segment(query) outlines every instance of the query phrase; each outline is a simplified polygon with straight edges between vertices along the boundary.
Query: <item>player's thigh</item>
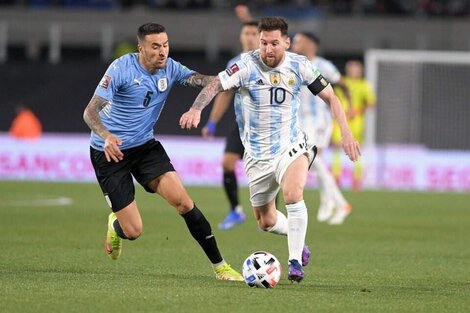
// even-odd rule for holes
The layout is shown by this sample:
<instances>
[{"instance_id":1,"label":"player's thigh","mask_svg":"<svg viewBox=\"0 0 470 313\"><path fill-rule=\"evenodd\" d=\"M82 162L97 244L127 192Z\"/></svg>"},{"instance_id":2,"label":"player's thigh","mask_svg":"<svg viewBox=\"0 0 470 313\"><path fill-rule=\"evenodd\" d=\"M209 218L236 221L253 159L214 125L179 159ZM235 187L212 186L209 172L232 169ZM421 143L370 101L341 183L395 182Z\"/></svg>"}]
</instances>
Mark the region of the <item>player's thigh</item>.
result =
<instances>
[{"instance_id":1,"label":"player's thigh","mask_svg":"<svg viewBox=\"0 0 470 313\"><path fill-rule=\"evenodd\" d=\"M129 239L134 239L138 237L141 233L143 228L143 224L142 219L135 200L128 205L115 213L121 227L124 232Z\"/></svg>"},{"instance_id":2,"label":"player's thigh","mask_svg":"<svg viewBox=\"0 0 470 313\"><path fill-rule=\"evenodd\" d=\"M183 214L189 211L194 207L194 203L187 192L181 180L176 172L172 171L173 172L167 172L150 182L149 187L153 189L157 193L163 197L169 204L176 208L179 213Z\"/></svg>"},{"instance_id":3,"label":"player's thigh","mask_svg":"<svg viewBox=\"0 0 470 313\"><path fill-rule=\"evenodd\" d=\"M305 155L301 155L292 162L287 168L281 180L281 187L286 204L295 203L303 199L303 192L307 179L309 163L308 157Z\"/></svg>"},{"instance_id":4,"label":"player's thigh","mask_svg":"<svg viewBox=\"0 0 470 313\"><path fill-rule=\"evenodd\" d=\"M276 179L273 167L273 162L269 160L256 160L248 156L245 156L243 164L244 164L246 174L248 178L248 185L252 207L261 207L269 203L274 200L279 190L279 186Z\"/></svg>"},{"instance_id":5,"label":"player's thigh","mask_svg":"<svg viewBox=\"0 0 470 313\"><path fill-rule=\"evenodd\" d=\"M91 160L99 185L108 204L113 212L117 212L128 206L133 200L134 202L135 190L131 173L131 161L128 154L124 154L124 158L119 162L107 162L104 152L90 148L90 154Z\"/></svg>"}]
</instances>

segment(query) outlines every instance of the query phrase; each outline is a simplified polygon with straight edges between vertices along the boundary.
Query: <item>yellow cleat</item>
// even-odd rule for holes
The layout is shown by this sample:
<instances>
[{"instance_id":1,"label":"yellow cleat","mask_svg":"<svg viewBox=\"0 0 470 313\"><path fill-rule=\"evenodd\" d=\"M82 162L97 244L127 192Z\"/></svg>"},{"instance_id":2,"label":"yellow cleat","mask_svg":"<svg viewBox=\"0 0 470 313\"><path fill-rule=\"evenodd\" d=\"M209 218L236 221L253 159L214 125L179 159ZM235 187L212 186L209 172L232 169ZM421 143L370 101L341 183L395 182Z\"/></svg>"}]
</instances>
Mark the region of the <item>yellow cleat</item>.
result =
<instances>
[{"instance_id":1,"label":"yellow cleat","mask_svg":"<svg viewBox=\"0 0 470 313\"><path fill-rule=\"evenodd\" d=\"M108 255L111 259L116 260L118 259L121 253L122 247L122 239L118 236L113 227L113 223L117 218L115 214L116 213L110 213L110 214L108 218L108 227L107 234L105 242L105 250Z\"/></svg>"},{"instance_id":2,"label":"yellow cleat","mask_svg":"<svg viewBox=\"0 0 470 313\"><path fill-rule=\"evenodd\" d=\"M224 264L217 266L214 270L216 277L216 279L220 280L235 281L244 281L244 280L241 274L234 270L229 264L225 263Z\"/></svg>"}]
</instances>

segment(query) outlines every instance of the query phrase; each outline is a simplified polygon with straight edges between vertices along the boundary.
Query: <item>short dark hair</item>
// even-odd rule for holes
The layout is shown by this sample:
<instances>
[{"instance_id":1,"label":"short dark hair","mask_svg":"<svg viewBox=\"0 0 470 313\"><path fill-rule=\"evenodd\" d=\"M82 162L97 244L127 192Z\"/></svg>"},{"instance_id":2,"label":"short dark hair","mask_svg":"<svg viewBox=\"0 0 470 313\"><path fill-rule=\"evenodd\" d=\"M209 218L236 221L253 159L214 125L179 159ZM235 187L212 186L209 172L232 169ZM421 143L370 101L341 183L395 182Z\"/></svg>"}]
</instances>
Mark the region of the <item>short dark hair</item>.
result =
<instances>
[{"instance_id":1,"label":"short dark hair","mask_svg":"<svg viewBox=\"0 0 470 313\"><path fill-rule=\"evenodd\" d=\"M305 31L301 31L297 33L301 35L302 35L308 38L309 40L318 45L320 44L320 40L319 37L314 34L315 33Z\"/></svg>"},{"instance_id":2,"label":"short dark hair","mask_svg":"<svg viewBox=\"0 0 470 313\"><path fill-rule=\"evenodd\" d=\"M166 31L165 27L159 24L155 23L148 23L141 25L138 29L137 34L138 40L144 40L145 36L151 34L157 34L166 32Z\"/></svg>"},{"instance_id":3,"label":"short dark hair","mask_svg":"<svg viewBox=\"0 0 470 313\"><path fill-rule=\"evenodd\" d=\"M288 29L288 25L286 21L283 18L279 17L265 17L260 20L260 21L258 25L258 30L259 32L266 31L272 31L279 30L283 36L287 36Z\"/></svg>"},{"instance_id":4,"label":"short dark hair","mask_svg":"<svg viewBox=\"0 0 470 313\"><path fill-rule=\"evenodd\" d=\"M242 23L241 28L245 27L246 26L258 27L258 21L250 21Z\"/></svg>"}]
</instances>

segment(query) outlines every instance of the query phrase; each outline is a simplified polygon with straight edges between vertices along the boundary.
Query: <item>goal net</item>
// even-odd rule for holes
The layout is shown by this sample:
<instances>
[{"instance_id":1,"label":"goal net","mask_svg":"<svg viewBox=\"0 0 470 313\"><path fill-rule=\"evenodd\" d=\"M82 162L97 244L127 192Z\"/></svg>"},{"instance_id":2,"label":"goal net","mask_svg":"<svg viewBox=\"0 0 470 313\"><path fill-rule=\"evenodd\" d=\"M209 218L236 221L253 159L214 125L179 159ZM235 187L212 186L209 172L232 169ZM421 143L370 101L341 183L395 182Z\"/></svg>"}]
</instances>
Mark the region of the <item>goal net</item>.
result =
<instances>
[{"instance_id":1,"label":"goal net","mask_svg":"<svg viewBox=\"0 0 470 313\"><path fill-rule=\"evenodd\" d=\"M470 53L456 52L406 51L400 50L368 50L365 57L366 76L377 94L377 109L366 117L366 144L421 144L431 149L441 149L470 150Z\"/></svg>"}]
</instances>

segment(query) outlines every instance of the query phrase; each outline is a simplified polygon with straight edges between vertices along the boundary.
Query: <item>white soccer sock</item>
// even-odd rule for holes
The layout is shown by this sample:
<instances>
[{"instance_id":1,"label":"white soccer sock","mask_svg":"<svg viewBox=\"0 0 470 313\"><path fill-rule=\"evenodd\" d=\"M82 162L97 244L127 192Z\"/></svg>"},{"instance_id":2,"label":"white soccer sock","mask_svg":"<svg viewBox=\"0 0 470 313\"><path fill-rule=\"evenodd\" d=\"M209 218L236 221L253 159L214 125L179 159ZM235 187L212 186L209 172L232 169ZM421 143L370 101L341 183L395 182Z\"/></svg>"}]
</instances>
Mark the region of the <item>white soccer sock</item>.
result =
<instances>
[{"instance_id":1,"label":"white soccer sock","mask_svg":"<svg viewBox=\"0 0 470 313\"><path fill-rule=\"evenodd\" d=\"M345 207L346 201L338 187L332 175L326 166L322 158L318 156L313 163L313 167L317 176L317 179L319 183L319 187L324 188L326 193L323 195L320 189L320 203L325 203L322 201L329 201L330 199L334 201L335 206L340 208ZM322 197L324 196L328 197L325 199Z\"/></svg>"},{"instance_id":2,"label":"white soccer sock","mask_svg":"<svg viewBox=\"0 0 470 313\"><path fill-rule=\"evenodd\" d=\"M326 184L325 179L325 171L326 167L321 157L317 156L317 157L313 163L312 168L313 172L315 173L317 182L320 196L320 206L324 205L325 204L329 201L330 201L332 197Z\"/></svg>"},{"instance_id":3,"label":"white soccer sock","mask_svg":"<svg viewBox=\"0 0 470 313\"><path fill-rule=\"evenodd\" d=\"M287 221L288 225L288 238L289 260L295 259L301 264L303 247L304 247L306 234L308 222L308 216L307 209L303 200L293 204L287 204L286 207L288 215Z\"/></svg>"},{"instance_id":4,"label":"white soccer sock","mask_svg":"<svg viewBox=\"0 0 470 313\"><path fill-rule=\"evenodd\" d=\"M277 212L277 220L274 226L269 229L268 232L275 233L275 234L287 236L288 230L288 225L286 216L281 212L278 209Z\"/></svg>"}]
</instances>

